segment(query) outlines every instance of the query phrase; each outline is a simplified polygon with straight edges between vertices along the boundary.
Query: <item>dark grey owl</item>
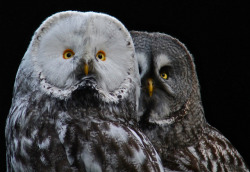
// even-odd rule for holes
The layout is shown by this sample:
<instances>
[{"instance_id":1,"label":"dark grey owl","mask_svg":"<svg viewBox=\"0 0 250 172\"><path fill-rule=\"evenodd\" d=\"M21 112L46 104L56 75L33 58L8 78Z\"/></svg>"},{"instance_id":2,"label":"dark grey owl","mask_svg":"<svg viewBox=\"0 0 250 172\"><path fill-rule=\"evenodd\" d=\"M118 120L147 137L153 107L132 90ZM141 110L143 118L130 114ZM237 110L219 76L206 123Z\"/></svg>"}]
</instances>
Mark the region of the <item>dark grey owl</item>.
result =
<instances>
[{"instance_id":1,"label":"dark grey owl","mask_svg":"<svg viewBox=\"0 0 250 172\"><path fill-rule=\"evenodd\" d=\"M143 131L149 138L158 152L165 168L177 171L221 171L249 171L243 159L236 149L232 145L218 130L208 124L205 119L204 114L196 71L192 56L184 45L176 39L166 34L157 33L137 32L131 32L134 43L138 60L141 79L141 93L139 109L140 121L140 126Z\"/></svg>"},{"instance_id":2,"label":"dark grey owl","mask_svg":"<svg viewBox=\"0 0 250 172\"><path fill-rule=\"evenodd\" d=\"M23 172L40 171L92 171L96 172L105 171L163 171L160 159L149 140L138 130L136 119L136 113L138 105L140 82L132 39L126 28L116 19L105 14L90 12L82 12L68 11L55 14L44 21L36 31L22 60L16 78L11 108L7 120L6 128L7 162L7 171Z\"/></svg>"}]
</instances>

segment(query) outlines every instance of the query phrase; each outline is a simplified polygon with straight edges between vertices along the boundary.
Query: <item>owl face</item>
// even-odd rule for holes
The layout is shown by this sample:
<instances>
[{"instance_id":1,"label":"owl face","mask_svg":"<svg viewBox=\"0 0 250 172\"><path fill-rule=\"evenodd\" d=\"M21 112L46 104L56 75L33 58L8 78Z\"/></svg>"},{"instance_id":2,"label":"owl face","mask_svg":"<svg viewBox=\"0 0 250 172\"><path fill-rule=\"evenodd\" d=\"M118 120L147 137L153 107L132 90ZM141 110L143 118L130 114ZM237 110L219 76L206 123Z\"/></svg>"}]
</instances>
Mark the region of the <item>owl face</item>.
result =
<instances>
[{"instance_id":1,"label":"owl face","mask_svg":"<svg viewBox=\"0 0 250 172\"><path fill-rule=\"evenodd\" d=\"M158 33L154 33L132 32L131 34L133 38L136 50L136 55L138 59L138 62L141 80L141 93L139 111L139 115L146 115L150 122L155 123L160 123L168 121L173 113L181 109L188 100L190 94L192 90L191 86L193 81L193 73L190 72L192 67L192 58L182 44L177 40L167 35L162 34ZM145 50L145 45L151 45L146 48ZM138 39L142 40L144 41L139 41Z\"/></svg>"},{"instance_id":2,"label":"owl face","mask_svg":"<svg viewBox=\"0 0 250 172\"><path fill-rule=\"evenodd\" d=\"M91 78L96 82L96 87L107 95L118 90L126 85L129 85L127 80L133 80L138 76L134 70L137 62L134 59L134 47L130 35L124 26L116 19L105 14L89 12L85 13L69 11L58 13L47 19L38 29L32 40L32 44L26 54L26 58L31 55L31 57L34 62L34 67L40 78L42 85L47 93L48 88L53 88L52 94L60 94L68 90L72 90L82 81L87 78Z\"/></svg>"}]
</instances>

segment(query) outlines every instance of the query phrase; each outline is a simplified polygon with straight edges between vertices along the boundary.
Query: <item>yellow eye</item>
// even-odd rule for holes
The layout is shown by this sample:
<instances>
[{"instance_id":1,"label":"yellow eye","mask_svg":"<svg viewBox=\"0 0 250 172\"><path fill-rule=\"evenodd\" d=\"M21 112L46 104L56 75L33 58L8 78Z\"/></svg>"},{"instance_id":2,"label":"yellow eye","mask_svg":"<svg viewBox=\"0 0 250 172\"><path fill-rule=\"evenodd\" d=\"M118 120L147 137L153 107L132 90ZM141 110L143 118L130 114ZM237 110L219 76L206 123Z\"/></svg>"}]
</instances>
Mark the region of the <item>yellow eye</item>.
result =
<instances>
[{"instance_id":1,"label":"yellow eye","mask_svg":"<svg viewBox=\"0 0 250 172\"><path fill-rule=\"evenodd\" d=\"M96 57L98 59L104 61L106 60L106 55L104 51L101 50L97 52Z\"/></svg>"},{"instance_id":2,"label":"yellow eye","mask_svg":"<svg viewBox=\"0 0 250 172\"><path fill-rule=\"evenodd\" d=\"M70 49L66 49L63 53L63 58L66 59L72 58L74 55L75 54L74 51Z\"/></svg>"},{"instance_id":3,"label":"yellow eye","mask_svg":"<svg viewBox=\"0 0 250 172\"><path fill-rule=\"evenodd\" d=\"M166 80L168 77L167 73L161 73L160 76L164 79Z\"/></svg>"}]
</instances>

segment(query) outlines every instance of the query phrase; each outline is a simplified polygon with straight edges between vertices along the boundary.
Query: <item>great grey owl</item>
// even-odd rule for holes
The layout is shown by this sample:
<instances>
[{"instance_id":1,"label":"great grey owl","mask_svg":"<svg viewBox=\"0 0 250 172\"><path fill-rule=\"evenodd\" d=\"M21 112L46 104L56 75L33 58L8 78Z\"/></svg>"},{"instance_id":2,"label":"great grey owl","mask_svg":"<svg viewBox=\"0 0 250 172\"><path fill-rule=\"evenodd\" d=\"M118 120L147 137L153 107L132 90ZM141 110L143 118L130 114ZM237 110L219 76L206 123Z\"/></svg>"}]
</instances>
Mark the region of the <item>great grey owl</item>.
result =
<instances>
[{"instance_id":1,"label":"great grey owl","mask_svg":"<svg viewBox=\"0 0 250 172\"><path fill-rule=\"evenodd\" d=\"M192 56L184 45L176 39L168 35L160 33L150 33L133 31L131 33L134 43L138 60L142 86L139 109L140 117L141 115L140 125L143 131L149 138L160 155L163 165L167 169L179 171L238 171L249 171L242 157L226 138L216 129L208 124L205 119L200 93L198 80Z\"/></svg>"},{"instance_id":2,"label":"great grey owl","mask_svg":"<svg viewBox=\"0 0 250 172\"><path fill-rule=\"evenodd\" d=\"M134 47L131 36L127 30L117 19L103 13L67 11L54 14L43 22L34 35L21 63L16 77L11 108L7 120L5 135L7 148L7 167L8 171L96 171L163 171L160 159L149 140L138 129L136 122L136 113L138 106L138 102L140 83L137 61L134 55Z\"/></svg>"}]
</instances>

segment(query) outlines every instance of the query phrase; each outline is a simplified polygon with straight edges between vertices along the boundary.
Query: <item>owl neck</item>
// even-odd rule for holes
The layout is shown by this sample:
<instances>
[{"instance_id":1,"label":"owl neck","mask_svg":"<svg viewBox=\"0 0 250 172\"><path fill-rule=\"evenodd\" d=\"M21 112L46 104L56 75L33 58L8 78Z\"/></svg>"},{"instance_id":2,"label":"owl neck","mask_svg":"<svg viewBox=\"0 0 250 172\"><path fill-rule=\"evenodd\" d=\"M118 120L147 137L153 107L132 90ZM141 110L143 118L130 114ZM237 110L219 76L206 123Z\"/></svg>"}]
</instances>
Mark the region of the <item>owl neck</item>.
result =
<instances>
[{"instance_id":1,"label":"owl neck","mask_svg":"<svg viewBox=\"0 0 250 172\"><path fill-rule=\"evenodd\" d=\"M78 111L87 112L85 113L80 113L80 114L76 112L75 114L80 115L79 118L84 118L89 117L90 112L91 113L91 117L111 121L123 122L128 123L129 123L130 119L132 123L133 119L135 122L136 112L136 100L132 95L134 94L129 94L118 102L104 102L102 98L100 98L100 93L96 90L81 90L72 95L72 98L67 101L69 103L63 102L67 110L71 109L75 109ZM133 91L132 88L131 91Z\"/></svg>"},{"instance_id":2,"label":"owl neck","mask_svg":"<svg viewBox=\"0 0 250 172\"><path fill-rule=\"evenodd\" d=\"M181 147L189 146L194 144L198 141L202 134L203 128L205 127L206 123L204 116L204 113L199 94L193 94L180 109L170 114L168 119L164 122L160 123L151 123L147 122L145 126L145 121L143 122L145 127L141 127L156 147L157 151L161 153L177 149Z\"/></svg>"},{"instance_id":3,"label":"owl neck","mask_svg":"<svg viewBox=\"0 0 250 172\"><path fill-rule=\"evenodd\" d=\"M135 104L136 99L132 97L132 93L127 97L125 97L118 102L103 102L97 90L85 89L74 92L68 99L60 99L56 97L46 94L40 92L42 91L38 89L27 93L25 90L17 90L16 95L13 101L13 107L21 107L25 113L20 113L17 115L24 115L18 119L25 120L20 123L26 124L29 120L39 120L39 115L36 115L36 119L27 118L30 113L41 114L43 111L41 118L54 119L58 114L63 113L67 113L68 116L73 119L85 120L91 120L100 119L104 121L108 121L119 122L132 125L136 123L136 102Z\"/></svg>"}]
</instances>

